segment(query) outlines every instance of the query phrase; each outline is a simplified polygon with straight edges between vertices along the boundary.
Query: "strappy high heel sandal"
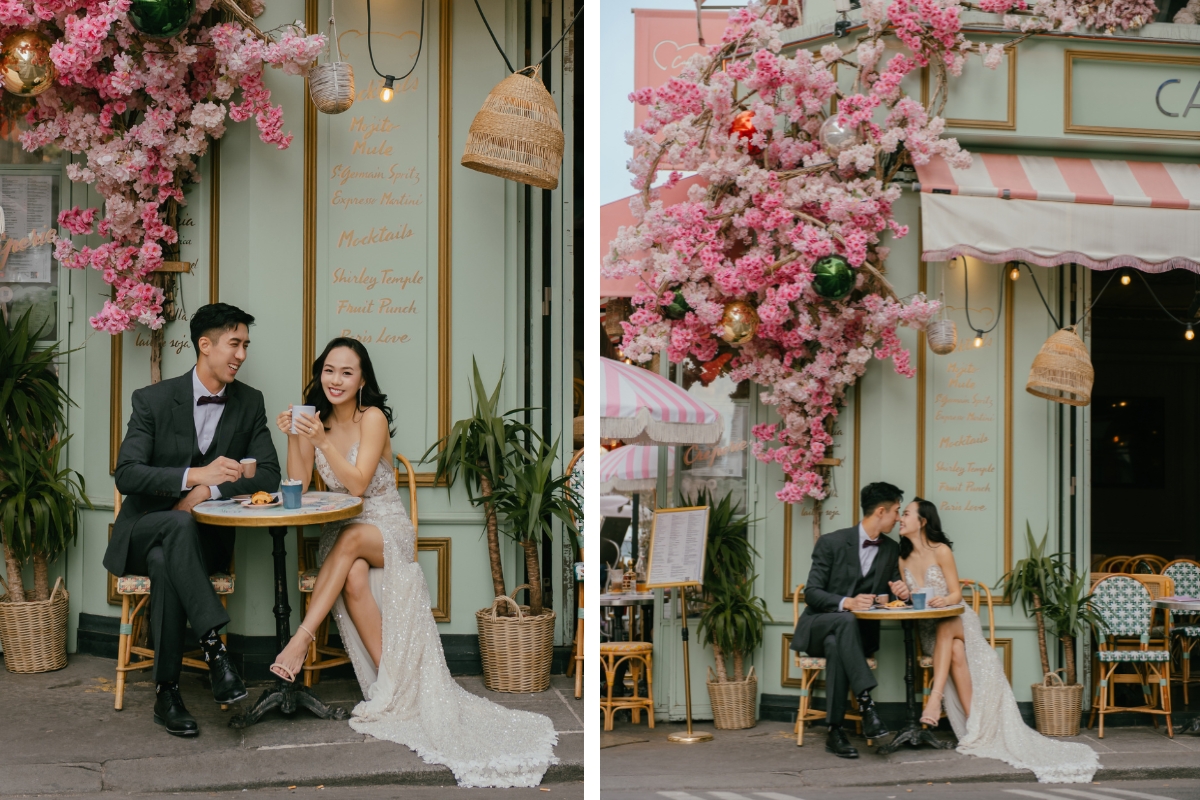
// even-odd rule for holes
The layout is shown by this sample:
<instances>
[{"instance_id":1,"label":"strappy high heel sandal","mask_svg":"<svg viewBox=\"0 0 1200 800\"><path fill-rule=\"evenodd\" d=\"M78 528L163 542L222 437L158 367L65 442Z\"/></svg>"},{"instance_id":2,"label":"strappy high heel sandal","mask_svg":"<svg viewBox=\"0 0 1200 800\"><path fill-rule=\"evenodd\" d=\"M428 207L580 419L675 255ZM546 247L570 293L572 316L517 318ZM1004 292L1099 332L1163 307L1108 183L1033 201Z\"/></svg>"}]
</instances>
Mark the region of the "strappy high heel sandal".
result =
<instances>
[{"instance_id":1,"label":"strappy high heel sandal","mask_svg":"<svg viewBox=\"0 0 1200 800\"><path fill-rule=\"evenodd\" d=\"M932 690L918 722L935 728L939 725L942 708L943 692L936 690Z\"/></svg>"},{"instance_id":2,"label":"strappy high heel sandal","mask_svg":"<svg viewBox=\"0 0 1200 800\"><path fill-rule=\"evenodd\" d=\"M283 680L293 684L297 675L276 661L269 668L271 672ZM312 641L316 642L316 636L305 626L301 623L298 627L311 637Z\"/></svg>"}]
</instances>

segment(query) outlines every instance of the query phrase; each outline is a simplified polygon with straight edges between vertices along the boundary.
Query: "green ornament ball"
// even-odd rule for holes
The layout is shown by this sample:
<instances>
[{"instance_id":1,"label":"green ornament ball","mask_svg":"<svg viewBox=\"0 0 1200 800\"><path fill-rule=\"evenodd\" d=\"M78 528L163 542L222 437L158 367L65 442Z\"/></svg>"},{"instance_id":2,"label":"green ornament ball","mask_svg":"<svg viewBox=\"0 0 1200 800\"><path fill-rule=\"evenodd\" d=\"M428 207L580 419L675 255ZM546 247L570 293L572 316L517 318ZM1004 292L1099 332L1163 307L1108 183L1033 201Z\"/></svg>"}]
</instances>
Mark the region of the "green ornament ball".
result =
<instances>
[{"instance_id":1,"label":"green ornament ball","mask_svg":"<svg viewBox=\"0 0 1200 800\"><path fill-rule=\"evenodd\" d=\"M677 320L682 320L688 312L692 309L680 291L675 291L674 296L670 304L663 306L662 312L668 319Z\"/></svg>"},{"instance_id":2,"label":"green ornament ball","mask_svg":"<svg viewBox=\"0 0 1200 800\"><path fill-rule=\"evenodd\" d=\"M182 32L188 25L195 11L195 0L132 0L128 14L128 18L135 29L147 36L155 38L170 38Z\"/></svg>"},{"instance_id":3,"label":"green ornament ball","mask_svg":"<svg viewBox=\"0 0 1200 800\"><path fill-rule=\"evenodd\" d=\"M812 269L812 288L821 297L831 300L840 300L847 296L854 287L856 278L855 274L846 259L838 255L830 255L817 260Z\"/></svg>"}]
</instances>

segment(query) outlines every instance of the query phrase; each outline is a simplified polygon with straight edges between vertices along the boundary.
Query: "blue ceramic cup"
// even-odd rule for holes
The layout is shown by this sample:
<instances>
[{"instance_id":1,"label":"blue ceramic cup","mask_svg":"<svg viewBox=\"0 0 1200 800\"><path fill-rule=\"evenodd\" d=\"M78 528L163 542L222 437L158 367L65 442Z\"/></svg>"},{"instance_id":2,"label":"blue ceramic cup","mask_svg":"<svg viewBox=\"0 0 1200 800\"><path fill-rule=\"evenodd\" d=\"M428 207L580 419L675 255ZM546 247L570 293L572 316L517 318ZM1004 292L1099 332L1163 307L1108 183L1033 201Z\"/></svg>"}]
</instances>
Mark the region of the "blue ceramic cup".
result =
<instances>
[{"instance_id":1,"label":"blue ceramic cup","mask_svg":"<svg viewBox=\"0 0 1200 800\"><path fill-rule=\"evenodd\" d=\"M286 509L297 509L301 508L302 502L302 485L300 481L290 482L286 481L281 484L282 505Z\"/></svg>"},{"instance_id":2,"label":"blue ceramic cup","mask_svg":"<svg viewBox=\"0 0 1200 800\"><path fill-rule=\"evenodd\" d=\"M911 592L911 599L914 610L924 610L926 607L926 594L924 590ZM285 507L287 502L285 496Z\"/></svg>"}]
</instances>

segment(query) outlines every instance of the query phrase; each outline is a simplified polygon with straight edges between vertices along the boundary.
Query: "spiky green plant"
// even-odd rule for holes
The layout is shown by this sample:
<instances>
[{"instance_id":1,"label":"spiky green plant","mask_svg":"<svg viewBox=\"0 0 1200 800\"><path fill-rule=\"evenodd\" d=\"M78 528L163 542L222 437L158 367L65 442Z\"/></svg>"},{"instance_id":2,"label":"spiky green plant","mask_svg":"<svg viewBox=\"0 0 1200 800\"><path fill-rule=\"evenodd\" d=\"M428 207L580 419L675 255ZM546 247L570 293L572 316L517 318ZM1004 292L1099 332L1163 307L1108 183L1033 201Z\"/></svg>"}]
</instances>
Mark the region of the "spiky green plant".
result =
<instances>
[{"instance_id":1,"label":"spiky green plant","mask_svg":"<svg viewBox=\"0 0 1200 800\"><path fill-rule=\"evenodd\" d=\"M582 510L573 492L569 490L569 474L554 475L554 468L558 455L559 440L550 445L537 436L537 450L530 454L514 451L510 456L504 480L494 488L493 504L504 531L520 544L524 551L527 579L531 587L529 600L530 614L535 616L543 613L543 589L538 553L539 546L545 537L553 538L553 521L558 520L570 533L568 538L572 543L578 531L575 519L582 516Z\"/></svg>"},{"instance_id":2,"label":"spiky green plant","mask_svg":"<svg viewBox=\"0 0 1200 800\"><path fill-rule=\"evenodd\" d=\"M445 482L448 492L460 475L466 479L468 496L472 505L484 507L485 525L494 594L498 596L506 594L499 542L498 522L492 497L496 487L503 481L510 453L517 452L528 456L522 443L522 438L535 435L530 427L511 417L527 409L520 408L501 413L497 411L504 372L504 366L493 392L487 393L476 363L473 358L473 381L470 387L474 410L473 415L455 422L449 433L429 448L422 458L422 463L436 462L436 481Z\"/></svg>"},{"instance_id":3,"label":"spiky green plant","mask_svg":"<svg viewBox=\"0 0 1200 800\"><path fill-rule=\"evenodd\" d=\"M729 682L726 658L733 659L733 681L745 681L745 657L762 645L766 622L770 617L764 600L754 595L753 559L757 553L748 539L750 517L736 515L731 492L718 501L705 490L697 495L696 504L709 506L709 523L705 557L703 608L700 615L701 642L713 648L719 682Z\"/></svg>"},{"instance_id":4,"label":"spiky green plant","mask_svg":"<svg viewBox=\"0 0 1200 800\"><path fill-rule=\"evenodd\" d=\"M1102 631L1104 625L1099 615L1090 607L1090 574L1086 571L1075 574L1064 558L1057 558L1059 568L1047 584L1046 602L1041 612L1063 645L1067 684L1072 685L1076 684L1075 645L1078 637L1086 634L1094 628Z\"/></svg>"},{"instance_id":5,"label":"spiky green plant","mask_svg":"<svg viewBox=\"0 0 1200 800\"><path fill-rule=\"evenodd\" d=\"M1057 571L1055 559L1045 553L1048 529L1039 543L1034 540L1030 526L1027 521L1027 556L1016 563L1010 571L1001 578L997 588L1002 587L1006 603L1020 602L1027 615L1032 612L1035 618L1043 674L1050 672L1046 641L1045 624L1043 609L1048 597L1048 589Z\"/></svg>"}]
</instances>

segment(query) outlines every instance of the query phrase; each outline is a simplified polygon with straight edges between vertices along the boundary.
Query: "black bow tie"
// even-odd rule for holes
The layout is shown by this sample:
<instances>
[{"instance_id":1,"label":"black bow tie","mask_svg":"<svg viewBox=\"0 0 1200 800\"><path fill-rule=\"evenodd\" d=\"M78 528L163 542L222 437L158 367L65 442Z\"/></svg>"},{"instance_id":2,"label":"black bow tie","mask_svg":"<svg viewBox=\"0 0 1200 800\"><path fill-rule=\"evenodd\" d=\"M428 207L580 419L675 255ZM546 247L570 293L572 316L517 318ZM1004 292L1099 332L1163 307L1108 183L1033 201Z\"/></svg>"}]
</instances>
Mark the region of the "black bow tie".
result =
<instances>
[{"instance_id":1,"label":"black bow tie","mask_svg":"<svg viewBox=\"0 0 1200 800\"><path fill-rule=\"evenodd\" d=\"M880 537L875 539L868 539L864 540L862 544L862 548L865 549L870 547L874 547L878 548L881 543Z\"/></svg>"},{"instance_id":2,"label":"black bow tie","mask_svg":"<svg viewBox=\"0 0 1200 800\"><path fill-rule=\"evenodd\" d=\"M227 401L227 396L223 395L216 396L202 396L196 400L196 406L201 406L209 404L213 404L224 405Z\"/></svg>"}]
</instances>

